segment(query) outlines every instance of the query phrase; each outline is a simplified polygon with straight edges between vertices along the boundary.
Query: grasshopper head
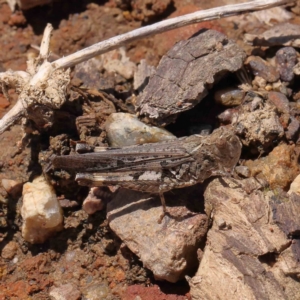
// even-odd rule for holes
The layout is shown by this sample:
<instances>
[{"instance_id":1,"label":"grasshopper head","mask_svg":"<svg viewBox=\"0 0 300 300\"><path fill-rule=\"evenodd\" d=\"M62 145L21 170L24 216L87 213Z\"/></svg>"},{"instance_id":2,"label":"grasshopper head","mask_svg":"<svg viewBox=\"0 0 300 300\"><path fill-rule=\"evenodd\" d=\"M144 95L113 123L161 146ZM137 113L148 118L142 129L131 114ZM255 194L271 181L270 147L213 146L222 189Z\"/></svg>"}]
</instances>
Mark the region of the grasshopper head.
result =
<instances>
[{"instance_id":1,"label":"grasshopper head","mask_svg":"<svg viewBox=\"0 0 300 300\"><path fill-rule=\"evenodd\" d=\"M219 165L221 169L231 172L238 162L240 158L242 147L242 145L239 139L231 128L222 127L212 132L215 136L215 143L213 149L214 154Z\"/></svg>"}]
</instances>

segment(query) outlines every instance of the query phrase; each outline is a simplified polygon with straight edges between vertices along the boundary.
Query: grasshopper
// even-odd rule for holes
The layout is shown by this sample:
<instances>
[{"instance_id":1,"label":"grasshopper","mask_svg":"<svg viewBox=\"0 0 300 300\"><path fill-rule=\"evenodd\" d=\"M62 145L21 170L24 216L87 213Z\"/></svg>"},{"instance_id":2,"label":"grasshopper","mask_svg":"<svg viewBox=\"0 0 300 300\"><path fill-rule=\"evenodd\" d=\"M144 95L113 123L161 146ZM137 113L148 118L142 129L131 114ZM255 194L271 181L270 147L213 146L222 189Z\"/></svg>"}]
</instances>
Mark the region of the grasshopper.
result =
<instances>
[{"instance_id":1,"label":"grasshopper","mask_svg":"<svg viewBox=\"0 0 300 300\"><path fill-rule=\"evenodd\" d=\"M163 211L163 215L167 212L166 208L164 192L177 188L181 188L193 185L199 183L212 176L225 176L233 170L240 157L242 147L240 141L231 128L221 127L208 136L196 135L180 138L170 141L117 148L94 147L91 153L63 156L55 156L51 158L52 167L63 169L72 170L77 173L75 180L81 185L93 187L98 186L117 185L124 188L146 192L159 194L161 199ZM89 146L79 143L76 152L83 152L88 151Z\"/></svg>"}]
</instances>

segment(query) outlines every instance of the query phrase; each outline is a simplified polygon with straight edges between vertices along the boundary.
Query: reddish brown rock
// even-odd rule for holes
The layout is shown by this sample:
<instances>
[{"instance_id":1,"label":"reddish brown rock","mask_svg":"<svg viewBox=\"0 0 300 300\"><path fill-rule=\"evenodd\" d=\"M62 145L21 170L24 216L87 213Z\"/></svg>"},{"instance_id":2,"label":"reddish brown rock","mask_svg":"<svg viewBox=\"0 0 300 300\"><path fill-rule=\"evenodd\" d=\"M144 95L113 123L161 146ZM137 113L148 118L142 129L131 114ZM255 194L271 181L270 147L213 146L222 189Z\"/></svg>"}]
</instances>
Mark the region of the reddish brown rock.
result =
<instances>
[{"instance_id":1,"label":"reddish brown rock","mask_svg":"<svg viewBox=\"0 0 300 300\"><path fill-rule=\"evenodd\" d=\"M9 25L14 26L21 26L25 25L27 21L26 20L26 19L21 11L17 11L11 15L9 20L8 23Z\"/></svg>"},{"instance_id":2,"label":"reddish brown rock","mask_svg":"<svg viewBox=\"0 0 300 300\"><path fill-rule=\"evenodd\" d=\"M191 300L191 298L189 294L184 295L168 294L163 293L157 285L147 287L139 285L133 285L128 287L122 296L122 300L131 300L135 299L150 300L154 300L152 299L159 300Z\"/></svg>"},{"instance_id":3,"label":"reddish brown rock","mask_svg":"<svg viewBox=\"0 0 300 300\"><path fill-rule=\"evenodd\" d=\"M108 192L108 188L104 187L93 187L84 201L82 207L85 212L89 214L93 214L98 211L103 209L105 205L105 199L101 199L101 196L105 198L110 198L111 194ZM103 195L107 193L107 196Z\"/></svg>"},{"instance_id":4,"label":"reddish brown rock","mask_svg":"<svg viewBox=\"0 0 300 300\"><path fill-rule=\"evenodd\" d=\"M280 113L289 113L290 110L289 105L289 101L285 95L281 93L272 91L268 93L268 98L270 102L274 104Z\"/></svg>"},{"instance_id":5,"label":"reddish brown rock","mask_svg":"<svg viewBox=\"0 0 300 300\"><path fill-rule=\"evenodd\" d=\"M280 78L280 74L279 73L274 66L270 65L269 63L258 56L249 56L246 61L245 64L249 66L254 76L258 76L264 78L266 81L271 83L276 81Z\"/></svg>"},{"instance_id":6,"label":"reddish brown rock","mask_svg":"<svg viewBox=\"0 0 300 300\"><path fill-rule=\"evenodd\" d=\"M4 246L2 250L1 255L2 258L10 260L14 258L14 257L17 253L18 248L18 244L16 242L12 241L9 242L9 243Z\"/></svg>"},{"instance_id":7,"label":"reddish brown rock","mask_svg":"<svg viewBox=\"0 0 300 300\"><path fill-rule=\"evenodd\" d=\"M267 156L259 159L246 161L245 164L250 170L252 176L265 180L269 183L271 189L281 188L287 190L295 177L299 174L300 170L298 162L299 156L299 147L295 147L295 145L290 145L282 144L273 149L273 151Z\"/></svg>"},{"instance_id":8,"label":"reddish brown rock","mask_svg":"<svg viewBox=\"0 0 300 300\"><path fill-rule=\"evenodd\" d=\"M136 1L131 1L132 9L132 11L131 16L135 19L146 22L149 22L151 19L156 18L165 12L171 5L172 0L134 0Z\"/></svg>"},{"instance_id":9,"label":"reddish brown rock","mask_svg":"<svg viewBox=\"0 0 300 300\"><path fill-rule=\"evenodd\" d=\"M10 103L9 102L4 96L5 95L0 94L0 109L3 109L9 107Z\"/></svg>"},{"instance_id":10,"label":"reddish brown rock","mask_svg":"<svg viewBox=\"0 0 300 300\"><path fill-rule=\"evenodd\" d=\"M300 122L294 117L290 117L290 122L287 127L287 130L285 131L285 135L288 140L294 140L294 141L298 139L299 135L300 126Z\"/></svg>"}]
</instances>

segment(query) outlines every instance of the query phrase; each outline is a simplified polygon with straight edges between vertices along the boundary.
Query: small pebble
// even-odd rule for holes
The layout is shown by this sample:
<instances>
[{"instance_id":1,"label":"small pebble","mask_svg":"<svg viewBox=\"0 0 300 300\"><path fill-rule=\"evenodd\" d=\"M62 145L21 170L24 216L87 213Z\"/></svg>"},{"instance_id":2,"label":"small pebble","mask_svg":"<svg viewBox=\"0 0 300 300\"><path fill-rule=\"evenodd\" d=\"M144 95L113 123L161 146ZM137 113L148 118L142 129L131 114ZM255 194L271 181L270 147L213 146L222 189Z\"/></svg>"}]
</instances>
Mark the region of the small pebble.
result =
<instances>
[{"instance_id":1,"label":"small pebble","mask_svg":"<svg viewBox=\"0 0 300 300\"><path fill-rule=\"evenodd\" d=\"M214 96L215 101L220 104L227 107L236 106L240 105L242 103L245 96L245 92L242 90L235 88L224 88L226 89L221 89L216 92Z\"/></svg>"},{"instance_id":2,"label":"small pebble","mask_svg":"<svg viewBox=\"0 0 300 300\"><path fill-rule=\"evenodd\" d=\"M275 105L279 112L284 113L289 113L290 110L289 105L289 101L285 95L281 93L277 92L269 92L268 95L268 99Z\"/></svg>"},{"instance_id":3,"label":"small pebble","mask_svg":"<svg viewBox=\"0 0 300 300\"><path fill-rule=\"evenodd\" d=\"M26 183L23 188L23 204L21 210L21 214L23 219L22 234L23 238L28 242L33 243L42 243L56 232L63 229L63 214L55 193L53 188L43 176L41 176L34 179L32 183L30 182Z\"/></svg>"},{"instance_id":4,"label":"small pebble","mask_svg":"<svg viewBox=\"0 0 300 300\"><path fill-rule=\"evenodd\" d=\"M299 134L300 124L298 120L294 117L291 116L290 118L290 122L285 133L286 138L289 140L296 140L298 138Z\"/></svg>"},{"instance_id":5,"label":"small pebble","mask_svg":"<svg viewBox=\"0 0 300 300\"><path fill-rule=\"evenodd\" d=\"M142 144L147 143L154 143L164 141L173 140L177 138L174 135L164 129L153 126L148 125L142 122L135 116L131 114L125 113L112 113L107 119L105 126L106 131L110 146L115 147L119 147Z\"/></svg>"},{"instance_id":6,"label":"small pebble","mask_svg":"<svg viewBox=\"0 0 300 300\"><path fill-rule=\"evenodd\" d=\"M96 196L92 197L90 194L84 201L83 203L82 208L87 214L91 215L98 211L102 210L104 206L104 204L102 200L95 197Z\"/></svg>"},{"instance_id":7,"label":"small pebble","mask_svg":"<svg viewBox=\"0 0 300 300\"><path fill-rule=\"evenodd\" d=\"M5 179L5 178L1 180L2 185L6 192L12 196L14 198L16 198L21 195L23 184L17 181L10 179Z\"/></svg>"},{"instance_id":8,"label":"small pebble","mask_svg":"<svg viewBox=\"0 0 300 300\"><path fill-rule=\"evenodd\" d=\"M95 300L103 299L107 299L110 293L110 289L107 283L102 281L103 282L97 282L99 283L95 284L89 286L83 291L84 299Z\"/></svg>"},{"instance_id":9,"label":"small pebble","mask_svg":"<svg viewBox=\"0 0 300 300\"><path fill-rule=\"evenodd\" d=\"M258 76L266 80L266 81L271 83L277 81L280 77L279 71L273 66L271 65L260 57L256 56L249 56L246 61L245 64L249 66L254 76Z\"/></svg>"},{"instance_id":10,"label":"small pebble","mask_svg":"<svg viewBox=\"0 0 300 300\"><path fill-rule=\"evenodd\" d=\"M18 248L18 244L16 242L12 241L11 241L5 245L2 250L1 255L2 258L10 260L14 258L17 253Z\"/></svg>"},{"instance_id":11,"label":"small pebble","mask_svg":"<svg viewBox=\"0 0 300 300\"><path fill-rule=\"evenodd\" d=\"M278 66L279 71L281 80L284 81L289 82L293 80L294 78L294 74L293 69L297 62L297 54L296 50L292 47L284 47L277 51L276 56L276 62Z\"/></svg>"},{"instance_id":12,"label":"small pebble","mask_svg":"<svg viewBox=\"0 0 300 300\"><path fill-rule=\"evenodd\" d=\"M109 189L108 187L94 187L92 188L91 188L89 193L85 200L84 201L82 207L84 211L90 215L94 213L103 209L106 203L111 197L112 193Z\"/></svg>"},{"instance_id":13,"label":"small pebble","mask_svg":"<svg viewBox=\"0 0 300 300\"><path fill-rule=\"evenodd\" d=\"M246 166L237 166L235 169L236 173L241 176L246 178L250 177L251 173L248 167Z\"/></svg>"},{"instance_id":14,"label":"small pebble","mask_svg":"<svg viewBox=\"0 0 300 300\"><path fill-rule=\"evenodd\" d=\"M73 208L79 206L79 203L77 201L73 201L66 199L61 199L60 201L59 199L60 206L63 208Z\"/></svg>"},{"instance_id":15,"label":"small pebble","mask_svg":"<svg viewBox=\"0 0 300 300\"><path fill-rule=\"evenodd\" d=\"M300 195L300 174L294 179L295 180L291 183L290 188L288 192L288 194L295 193L298 195Z\"/></svg>"},{"instance_id":16,"label":"small pebble","mask_svg":"<svg viewBox=\"0 0 300 300\"><path fill-rule=\"evenodd\" d=\"M237 118L239 114L238 110L235 108L231 108L226 110L222 113L218 115L218 118L221 124L223 125L227 125L233 123L234 120L237 119Z\"/></svg>"},{"instance_id":17,"label":"small pebble","mask_svg":"<svg viewBox=\"0 0 300 300\"><path fill-rule=\"evenodd\" d=\"M266 79L263 78L259 76L255 76L254 80L252 81L252 85L254 86L258 86L256 87L260 88L269 89L267 88L271 85L267 85L267 83Z\"/></svg>"},{"instance_id":18,"label":"small pebble","mask_svg":"<svg viewBox=\"0 0 300 300\"><path fill-rule=\"evenodd\" d=\"M77 287L73 284L72 283L68 283L57 287L53 287L50 291L49 295L55 300L80 300L81 298L81 294Z\"/></svg>"},{"instance_id":19,"label":"small pebble","mask_svg":"<svg viewBox=\"0 0 300 300\"><path fill-rule=\"evenodd\" d=\"M260 108L263 104L263 102L261 98L259 97L254 97L251 103L251 111L253 111Z\"/></svg>"}]
</instances>

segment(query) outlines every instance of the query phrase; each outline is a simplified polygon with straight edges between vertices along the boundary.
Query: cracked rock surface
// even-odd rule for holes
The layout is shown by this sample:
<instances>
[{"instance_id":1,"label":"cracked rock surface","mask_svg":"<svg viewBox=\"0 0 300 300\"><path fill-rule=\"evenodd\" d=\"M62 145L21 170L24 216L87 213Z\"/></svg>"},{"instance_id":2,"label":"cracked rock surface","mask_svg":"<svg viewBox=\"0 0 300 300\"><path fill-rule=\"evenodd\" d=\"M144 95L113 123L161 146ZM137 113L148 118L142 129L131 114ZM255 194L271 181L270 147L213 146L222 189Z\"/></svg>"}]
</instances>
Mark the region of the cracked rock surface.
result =
<instances>
[{"instance_id":1,"label":"cracked rock surface","mask_svg":"<svg viewBox=\"0 0 300 300\"><path fill-rule=\"evenodd\" d=\"M234 72L241 68L246 56L245 52L235 43L227 38L224 34L214 30L202 31L197 35L187 40L177 43L161 60L154 75L150 78L149 83L142 94L138 97L136 108L140 114L149 118L153 124L169 123L173 121L178 113L190 109L200 102L208 93L208 90L226 74L229 72Z\"/></svg>"},{"instance_id":2,"label":"cracked rock surface","mask_svg":"<svg viewBox=\"0 0 300 300\"><path fill-rule=\"evenodd\" d=\"M197 273L190 281L192 299L298 299L298 282L293 278L299 278L300 272L299 256L300 250L300 243L292 238L299 233L300 225L298 216L300 211L300 197L295 194L289 196L285 194L279 195L261 188L256 183L258 189L254 189L253 179L247 179L242 182L227 178L213 180L208 186L205 193L206 211L212 214L213 220L212 228L208 232L206 247ZM250 192L249 185L253 187Z\"/></svg>"}]
</instances>

